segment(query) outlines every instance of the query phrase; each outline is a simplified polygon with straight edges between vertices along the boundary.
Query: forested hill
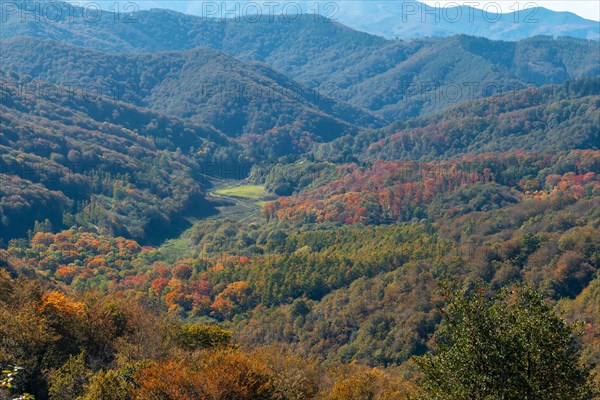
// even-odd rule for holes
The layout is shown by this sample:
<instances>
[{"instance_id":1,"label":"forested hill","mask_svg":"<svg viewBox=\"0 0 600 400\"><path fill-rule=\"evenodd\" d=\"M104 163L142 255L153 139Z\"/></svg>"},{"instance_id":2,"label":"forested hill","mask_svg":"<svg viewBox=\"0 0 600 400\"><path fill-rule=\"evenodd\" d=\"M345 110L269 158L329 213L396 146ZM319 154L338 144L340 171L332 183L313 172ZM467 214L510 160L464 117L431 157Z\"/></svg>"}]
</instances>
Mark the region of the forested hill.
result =
<instances>
[{"instance_id":1,"label":"forested hill","mask_svg":"<svg viewBox=\"0 0 600 400\"><path fill-rule=\"evenodd\" d=\"M116 14L108 10L96 11L92 8L86 9L65 3L56 2L59 11L66 11L59 15L55 12L47 17L43 10L20 3L15 5L24 7L17 12L6 14L0 37L32 36L72 43L104 51L120 52L127 51L143 51L148 52L189 49L201 46L208 46L248 57L266 59L276 52L305 57L295 52L299 50L313 50L303 55L320 57L317 45L323 49L334 48L346 54L354 50L385 45L389 40L354 30L320 16L305 15L292 18L279 16L265 17L258 20L242 19L223 20L199 17L162 9Z\"/></svg>"},{"instance_id":2,"label":"forested hill","mask_svg":"<svg viewBox=\"0 0 600 400\"><path fill-rule=\"evenodd\" d=\"M310 132L324 140L330 140L343 134L356 132L356 127L377 124L377 120L367 112L328 97L327 93L314 91L263 65L245 63L214 49L201 48L178 52L111 54L55 42L28 38L16 38L3 41L3 56L0 64L3 68L62 85L71 86L81 90L110 94L118 91L121 100L140 106L151 108L167 115L173 115L212 125L232 137L250 133L261 134L276 127L292 126L299 133Z\"/></svg>"},{"instance_id":3,"label":"forested hill","mask_svg":"<svg viewBox=\"0 0 600 400\"><path fill-rule=\"evenodd\" d=\"M435 115L397 122L383 129L363 131L354 137L347 136L320 146L316 151L317 158L333 161L348 161L401 160L405 161L442 159L464 155L506 151L524 151L555 152L574 149L599 149L600 143L600 76L565 82L561 85L552 85L515 91L457 105Z\"/></svg>"},{"instance_id":4,"label":"forested hill","mask_svg":"<svg viewBox=\"0 0 600 400\"><path fill-rule=\"evenodd\" d=\"M47 220L53 229L79 224L98 232L132 237L143 242L155 240L175 232L187 224L185 217L205 215L212 209L203 199L202 163L226 163L237 158L238 149L223 134L210 127L191 123L96 95L25 78L12 73L1 72L0 79L0 226L3 240L26 236L35 223Z\"/></svg>"},{"instance_id":5,"label":"forested hill","mask_svg":"<svg viewBox=\"0 0 600 400\"><path fill-rule=\"evenodd\" d=\"M165 10L140 11L133 14L114 14L104 11L90 22L85 19L80 8L69 6L73 16L56 21L27 14L26 23L22 22L20 13L9 15L0 35L4 38L27 36L54 40L108 52L156 52L210 47L246 61L260 61L308 87L321 89L322 94L371 110L389 121L442 110L449 105L528 85L560 83L565 80L599 74L599 50L597 41L568 38L534 37L515 42L496 41L461 35L445 38L406 41L386 39L356 31L322 17L307 15L292 19L284 17L263 18L257 21L240 20L216 20L191 16Z\"/></svg>"},{"instance_id":6,"label":"forested hill","mask_svg":"<svg viewBox=\"0 0 600 400\"><path fill-rule=\"evenodd\" d=\"M388 120L396 120L439 111L451 105L533 85L555 84L570 79L600 74L597 42L562 38L535 37L517 42L504 42L466 36L455 36L447 39L412 42L395 42L389 48L393 54L384 51L376 57L365 60L362 68L352 67L332 79L336 85L344 88L340 97L371 110ZM373 67L378 72L364 75L364 79L353 79L354 74L359 71L373 71ZM421 45L413 54L408 54L403 48ZM406 57L395 58L393 53L401 48Z\"/></svg>"}]
</instances>

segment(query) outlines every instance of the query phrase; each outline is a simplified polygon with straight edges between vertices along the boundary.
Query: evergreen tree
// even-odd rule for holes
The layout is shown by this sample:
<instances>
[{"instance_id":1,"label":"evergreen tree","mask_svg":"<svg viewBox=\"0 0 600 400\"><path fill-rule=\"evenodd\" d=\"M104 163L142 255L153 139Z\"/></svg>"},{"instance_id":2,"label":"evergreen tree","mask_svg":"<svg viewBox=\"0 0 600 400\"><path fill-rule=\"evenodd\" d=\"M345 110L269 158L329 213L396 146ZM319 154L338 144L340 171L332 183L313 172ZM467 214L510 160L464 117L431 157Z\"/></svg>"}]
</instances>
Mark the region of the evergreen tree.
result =
<instances>
[{"instance_id":1,"label":"evergreen tree","mask_svg":"<svg viewBox=\"0 0 600 400\"><path fill-rule=\"evenodd\" d=\"M435 400L449 399L524 400L545 400L554 399L569 400L593 398L589 371L579 364L579 352L574 335L575 325L566 322L556 315L541 295L532 289L519 287L514 289L503 289L491 296L482 287L469 294L463 292L443 294L447 299L446 306L440 310L444 317L435 338L436 347L435 352L416 359L423 373L421 384L423 398Z\"/></svg>"}]
</instances>

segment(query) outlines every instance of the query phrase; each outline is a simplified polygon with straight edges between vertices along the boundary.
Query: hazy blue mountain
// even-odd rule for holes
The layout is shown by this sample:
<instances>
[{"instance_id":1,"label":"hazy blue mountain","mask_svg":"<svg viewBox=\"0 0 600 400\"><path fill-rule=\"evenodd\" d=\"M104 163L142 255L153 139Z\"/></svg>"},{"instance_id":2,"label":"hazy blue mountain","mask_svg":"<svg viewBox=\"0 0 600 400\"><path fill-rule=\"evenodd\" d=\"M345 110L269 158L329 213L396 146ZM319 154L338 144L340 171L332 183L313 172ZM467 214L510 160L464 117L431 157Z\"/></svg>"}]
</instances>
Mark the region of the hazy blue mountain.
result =
<instances>
[{"instance_id":1,"label":"hazy blue mountain","mask_svg":"<svg viewBox=\"0 0 600 400\"><path fill-rule=\"evenodd\" d=\"M303 13L310 15L319 14L358 30L389 38L410 39L428 37L444 37L460 34L479 36L499 40L516 40L539 35L564 36L600 40L600 22L586 19L569 12L559 12L540 7L534 7L535 3L520 3L500 2L489 6L484 10L463 5L459 6L436 7L415 1L387 0L381 1L355 0L345 0L333 2L318 2L303 0L296 2L284 3L252 2L252 6L239 1L212 2L204 1L157 1L152 3L152 7L162 7L205 17L223 18L236 16L249 19L253 13L261 12L265 15L286 14L292 19L300 4Z\"/></svg>"},{"instance_id":2,"label":"hazy blue mountain","mask_svg":"<svg viewBox=\"0 0 600 400\"><path fill-rule=\"evenodd\" d=\"M600 39L600 22L588 20L570 12L559 12L540 7L534 7L516 10L513 3L505 2L495 3L501 7L502 13L497 13L494 7L483 10L466 6L437 8L413 1L386 1L378 2L356 1L336 2L338 10L334 18L355 29L386 37L407 39L423 37L444 37L459 34L478 36L499 40L517 40L538 35L565 36L596 40ZM526 3L520 3L521 7L525 7Z\"/></svg>"}]
</instances>

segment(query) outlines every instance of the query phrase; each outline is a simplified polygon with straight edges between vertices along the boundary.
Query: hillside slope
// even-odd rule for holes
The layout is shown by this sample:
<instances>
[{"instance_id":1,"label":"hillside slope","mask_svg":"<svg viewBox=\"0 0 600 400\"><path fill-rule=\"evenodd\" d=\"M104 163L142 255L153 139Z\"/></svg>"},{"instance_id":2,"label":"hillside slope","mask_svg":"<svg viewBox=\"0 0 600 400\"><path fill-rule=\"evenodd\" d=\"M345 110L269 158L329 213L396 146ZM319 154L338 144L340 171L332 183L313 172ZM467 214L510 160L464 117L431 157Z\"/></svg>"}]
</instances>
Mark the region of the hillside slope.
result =
<instances>
[{"instance_id":1,"label":"hillside slope","mask_svg":"<svg viewBox=\"0 0 600 400\"><path fill-rule=\"evenodd\" d=\"M598 111L600 106L600 81L597 76L573 81L567 81L561 85L551 85L511 92L460 104L433 115L395 123L381 130L364 131L355 137L345 137L321 146L316 152L318 157L330 160L359 160L363 161L386 160L429 160L489 152L524 151L555 152L574 149L600 149L600 115Z\"/></svg>"},{"instance_id":2,"label":"hillside slope","mask_svg":"<svg viewBox=\"0 0 600 400\"><path fill-rule=\"evenodd\" d=\"M19 14L9 16L0 34L2 38L25 36L51 39L108 52L155 52L210 47L246 61L258 61L266 64L306 86L319 89L321 95L349 102L355 106L367 108L388 121L438 111L451 104L488 96L496 92L536 85L559 83L565 80L599 74L600 50L596 41L568 38L535 37L515 42L507 42L464 36L406 41L385 39L354 30L323 17L303 15L296 18L282 17L230 20L208 19L165 10L138 11L132 17L136 22L125 21L123 16L104 12L92 23L83 19L81 8L73 8L73 18L65 17L57 22L44 19L36 23L35 15L27 14L27 23L21 23Z\"/></svg>"},{"instance_id":3,"label":"hillside slope","mask_svg":"<svg viewBox=\"0 0 600 400\"><path fill-rule=\"evenodd\" d=\"M211 212L211 206L203 199L202 174L205 163L226 163L237 159L238 150L225 136L213 128L184 121L101 97L90 98L88 94L2 72L0 76L0 175L0 239L23 237L38 223L44 223L56 229L77 224L99 232L128 236L144 242L158 240L176 231L188 223L184 217L204 215Z\"/></svg>"},{"instance_id":4,"label":"hillside slope","mask_svg":"<svg viewBox=\"0 0 600 400\"><path fill-rule=\"evenodd\" d=\"M51 41L45 41L29 38L15 38L3 42L2 68L59 84L108 95L118 92L122 101L156 110L164 114L177 116L212 125L232 137L253 133L260 134L276 127L292 126L299 133L307 131L315 135L315 139L330 140L343 134L355 131L355 125L365 126L375 123L376 119L366 112L324 96L295 82L263 65L244 63L216 50L204 48L178 52L144 53L105 53Z\"/></svg>"}]
</instances>

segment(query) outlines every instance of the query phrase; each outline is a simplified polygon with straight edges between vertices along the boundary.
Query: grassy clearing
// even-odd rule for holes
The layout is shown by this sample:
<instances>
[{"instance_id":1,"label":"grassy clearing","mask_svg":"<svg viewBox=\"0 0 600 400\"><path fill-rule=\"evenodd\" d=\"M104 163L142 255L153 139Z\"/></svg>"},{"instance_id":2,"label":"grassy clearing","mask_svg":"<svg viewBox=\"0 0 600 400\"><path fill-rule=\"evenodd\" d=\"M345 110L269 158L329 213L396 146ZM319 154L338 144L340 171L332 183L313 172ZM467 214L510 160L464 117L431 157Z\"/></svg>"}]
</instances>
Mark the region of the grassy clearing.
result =
<instances>
[{"instance_id":1,"label":"grassy clearing","mask_svg":"<svg viewBox=\"0 0 600 400\"><path fill-rule=\"evenodd\" d=\"M235 197L248 199L253 200L259 200L263 199L268 195L264 186L262 185L249 185L247 186L238 186L217 190L215 192L216 195Z\"/></svg>"}]
</instances>

